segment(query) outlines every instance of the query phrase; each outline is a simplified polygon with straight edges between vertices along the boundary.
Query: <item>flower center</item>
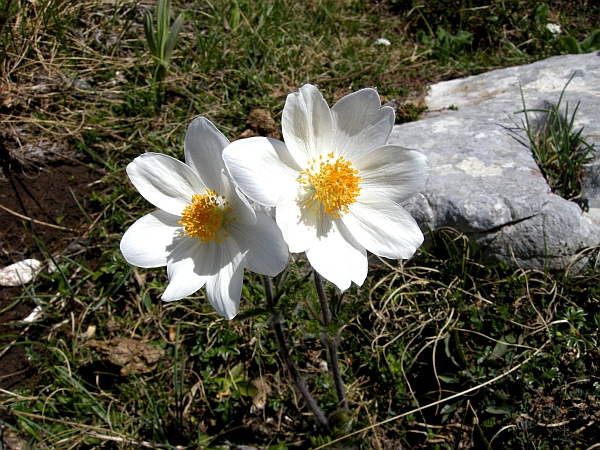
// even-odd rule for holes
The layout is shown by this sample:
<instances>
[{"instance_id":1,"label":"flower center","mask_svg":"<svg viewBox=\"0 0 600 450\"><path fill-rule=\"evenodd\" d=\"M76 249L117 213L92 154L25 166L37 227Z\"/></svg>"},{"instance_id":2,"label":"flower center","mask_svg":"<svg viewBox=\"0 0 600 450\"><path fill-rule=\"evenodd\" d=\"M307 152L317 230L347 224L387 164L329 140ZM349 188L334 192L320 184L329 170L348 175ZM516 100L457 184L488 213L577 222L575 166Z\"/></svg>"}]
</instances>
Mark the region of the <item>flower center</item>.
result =
<instances>
[{"instance_id":1,"label":"flower center","mask_svg":"<svg viewBox=\"0 0 600 450\"><path fill-rule=\"evenodd\" d=\"M230 221L235 221L236 217L228 217L232 210L229 206L229 202L225 201L225 196L219 196L215 190L211 191L207 189L206 194L202 195L194 194L192 197L192 205L186 206L182 214L182 218L178 223L184 226L185 232L192 238L197 237L202 242L208 242L214 240L217 242L222 242L223 238L227 238L230 231L228 225Z\"/></svg>"},{"instance_id":2,"label":"flower center","mask_svg":"<svg viewBox=\"0 0 600 450\"><path fill-rule=\"evenodd\" d=\"M300 172L300 176L298 180L306 191L311 192L312 196L306 200L306 207L311 208L313 212L318 211L318 217L322 220L322 211L335 218L339 218L341 213L348 213L348 205L355 202L360 193L359 183L363 180L358 175L358 170L352 168L352 164L343 157L338 157L335 161L333 151L325 158L321 155L318 162L315 158L308 162L308 168Z\"/></svg>"}]
</instances>

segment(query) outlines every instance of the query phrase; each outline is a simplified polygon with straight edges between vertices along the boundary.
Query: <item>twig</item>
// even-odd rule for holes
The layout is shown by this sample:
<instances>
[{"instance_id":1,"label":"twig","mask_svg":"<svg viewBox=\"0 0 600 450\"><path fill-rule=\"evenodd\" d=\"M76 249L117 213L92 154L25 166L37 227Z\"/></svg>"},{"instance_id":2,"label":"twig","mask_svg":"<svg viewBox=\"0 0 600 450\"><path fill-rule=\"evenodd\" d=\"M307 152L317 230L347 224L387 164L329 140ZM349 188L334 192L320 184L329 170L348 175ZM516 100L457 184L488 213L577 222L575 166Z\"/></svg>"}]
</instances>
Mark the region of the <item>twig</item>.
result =
<instances>
[{"instance_id":1,"label":"twig","mask_svg":"<svg viewBox=\"0 0 600 450\"><path fill-rule=\"evenodd\" d=\"M0 205L0 208L11 214L12 214L24 220L26 220L36 224L65 231L69 231L73 232L77 230L69 228L59 226L36 220L26 216L20 214L10 209L5 207L2 205Z\"/></svg>"}]
</instances>

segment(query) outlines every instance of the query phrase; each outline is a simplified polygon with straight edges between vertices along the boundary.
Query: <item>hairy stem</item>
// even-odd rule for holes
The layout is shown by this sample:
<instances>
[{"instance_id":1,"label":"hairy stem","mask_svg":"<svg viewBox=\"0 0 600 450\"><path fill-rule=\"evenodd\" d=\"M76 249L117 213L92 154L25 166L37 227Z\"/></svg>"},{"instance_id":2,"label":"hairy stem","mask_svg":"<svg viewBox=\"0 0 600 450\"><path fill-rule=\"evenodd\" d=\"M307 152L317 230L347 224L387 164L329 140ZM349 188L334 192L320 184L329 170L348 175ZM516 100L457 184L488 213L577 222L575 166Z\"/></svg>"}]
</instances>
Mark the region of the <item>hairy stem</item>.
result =
<instances>
[{"instance_id":1,"label":"hairy stem","mask_svg":"<svg viewBox=\"0 0 600 450\"><path fill-rule=\"evenodd\" d=\"M338 350L340 338L338 334L331 340L326 330L322 335L326 343L328 350L331 368L333 374L336 391L338 399L338 406L344 410L348 411L349 409L345 394L345 389L339 365ZM321 277L317 271L313 271L318 299L321 306L324 326L327 330L332 320L332 315L328 303L324 288L323 282Z\"/></svg>"},{"instance_id":2,"label":"hairy stem","mask_svg":"<svg viewBox=\"0 0 600 450\"><path fill-rule=\"evenodd\" d=\"M274 297L270 278L267 276L263 276L266 297L268 306L272 314L272 321L279 347L280 354L284 361L299 391L304 398L308 406L313 413L319 426L330 435L331 433L328 422L325 416L308 390L291 356L284 333L281 321L282 317L281 312L275 310Z\"/></svg>"}]
</instances>

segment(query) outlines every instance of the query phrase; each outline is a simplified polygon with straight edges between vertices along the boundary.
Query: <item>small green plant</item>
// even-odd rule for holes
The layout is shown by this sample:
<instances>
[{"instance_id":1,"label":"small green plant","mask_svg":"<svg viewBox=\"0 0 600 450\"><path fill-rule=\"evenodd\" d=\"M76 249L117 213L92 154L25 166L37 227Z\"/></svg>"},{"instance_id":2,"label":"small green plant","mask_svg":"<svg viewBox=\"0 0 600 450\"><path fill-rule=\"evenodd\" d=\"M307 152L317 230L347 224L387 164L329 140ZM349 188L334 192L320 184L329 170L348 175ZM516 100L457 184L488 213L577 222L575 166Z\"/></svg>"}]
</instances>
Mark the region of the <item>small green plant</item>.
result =
<instances>
[{"instance_id":1,"label":"small green plant","mask_svg":"<svg viewBox=\"0 0 600 450\"><path fill-rule=\"evenodd\" d=\"M571 36L563 36L559 38L559 43L566 52L572 54L579 54L591 52L598 50L600 50L600 30L593 30L582 42L577 42L575 38Z\"/></svg>"},{"instance_id":2,"label":"small green plant","mask_svg":"<svg viewBox=\"0 0 600 450\"><path fill-rule=\"evenodd\" d=\"M241 16L241 9L238 0L230 0L229 6L230 6L227 23L232 30L236 29L240 22Z\"/></svg>"},{"instance_id":3,"label":"small green plant","mask_svg":"<svg viewBox=\"0 0 600 450\"><path fill-rule=\"evenodd\" d=\"M554 331L557 337L561 339L569 348L574 348L583 351L589 348L594 348L597 344L596 336L598 327L593 325L586 320L587 312L581 308L571 306L565 311L556 315L558 319L557 327ZM596 322L598 317L594 317Z\"/></svg>"},{"instance_id":4,"label":"small green plant","mask_svg":"<svg viewBox=\"0 0 600 450\"><path fill-rule=\"evenodd\" d=\"M534 12L534 16L535 22L539 32L544 32L547 24L548 15L549 11L549 7L545 2L535 8Z\"/></svg>"},{"instance_id":5,"label":"small green plant","mask_svg":"<svg viewBox=\"0 0 600 450\"><path fill-rule=\"evenodd\" d=\"M438 27L434 36L430 36L421 30L416 34L417 41L427 46L431 49L433 55L441 64L446 65L451 57L456 57L463 47L472 43L472 34L466 31L462 30L453 35L441 27Z\"/></svg>"},{"instance_id":6,"label":"small green plant","mask_svg":"<svg viewBox=\"0 0 600 450\"><path fill-rule=\"evenodd\" d=\"M583 137L583 127L575 131L574 125L576 114L579 106L579 102L570 116L569 113L569 105L566 103L564 117L561 113L560 109L564 93L572 78L572 76L563 89L556 105L547 104L545 108L537 109L527 109L522 91L523 110L518 112L526 114L523 124L534 157L541 171L554 193L566 199L577 199L581 193L581 177L583 165L591 160L590 153L594 150L594 146L587 143ZM543 118L535 127L528 114L532 112L540 113Z\"/></svg>"},{"instance_id":7,"label":"small green plant","mask_svg":"<svg viewBox=\"0 0 600 450\"><path fill-rule=\"evenodd\" d=\"M147 10L144 15L144 29L149 49L155 64L154 79L157 82L162 81L166 75L169 65L172 53L183 24L184 16L181 12L169 29L171 18L171 4L170 0L158 0L156 12L156 32L154 28L154 20L151 11Z\"/></svg>"}]
</instances>

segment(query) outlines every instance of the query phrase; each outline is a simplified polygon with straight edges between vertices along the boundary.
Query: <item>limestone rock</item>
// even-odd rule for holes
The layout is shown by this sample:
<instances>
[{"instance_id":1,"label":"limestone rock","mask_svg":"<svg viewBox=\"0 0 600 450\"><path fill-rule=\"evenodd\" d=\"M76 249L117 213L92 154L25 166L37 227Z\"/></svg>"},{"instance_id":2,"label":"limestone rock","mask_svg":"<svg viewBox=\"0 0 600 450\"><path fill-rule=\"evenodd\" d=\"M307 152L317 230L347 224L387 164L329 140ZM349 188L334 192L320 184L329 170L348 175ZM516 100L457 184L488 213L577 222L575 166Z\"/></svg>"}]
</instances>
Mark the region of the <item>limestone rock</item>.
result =
<instances>
[{"instance_id":1,"label":"limestone rock","mask_svg":"<svg viewBox=\"0 0 600 450\"><path fill-rule=\"evenodd\" d=\"M483 251L486 259L503 261L529 269L562 270L571 266L585 248L597 245L600 241L600 151L585 169L582 198L590 209L585 211L577 204L554 195L533 158L523 127L524 119L522 93L528 110L557 103L562 92L572 76L561 103L561 111L568 105L570 116L579 102L574 129L583 127L583 138L600 150L600 52L590 54L558 56L527 65L498 70L476 76L445 82L432 86L426 100L429 112L425 118L416 122L395 126L388 142L423 151L431 162L432 172L428 185L422 193L405 206L426 230L450 226L468 235ZM542 119L530 113L533 126Z\"/></svg>"}]
</instances>

